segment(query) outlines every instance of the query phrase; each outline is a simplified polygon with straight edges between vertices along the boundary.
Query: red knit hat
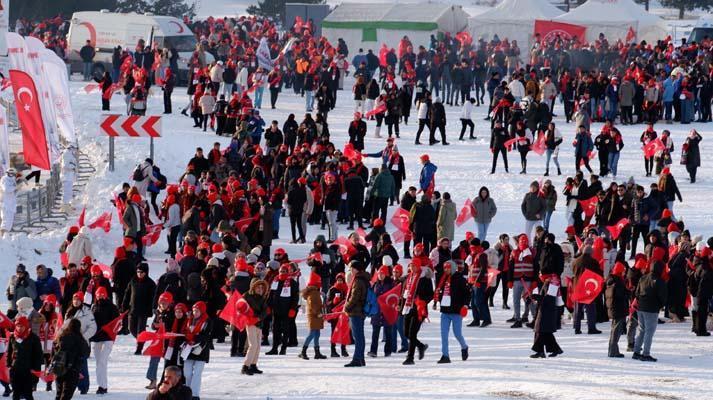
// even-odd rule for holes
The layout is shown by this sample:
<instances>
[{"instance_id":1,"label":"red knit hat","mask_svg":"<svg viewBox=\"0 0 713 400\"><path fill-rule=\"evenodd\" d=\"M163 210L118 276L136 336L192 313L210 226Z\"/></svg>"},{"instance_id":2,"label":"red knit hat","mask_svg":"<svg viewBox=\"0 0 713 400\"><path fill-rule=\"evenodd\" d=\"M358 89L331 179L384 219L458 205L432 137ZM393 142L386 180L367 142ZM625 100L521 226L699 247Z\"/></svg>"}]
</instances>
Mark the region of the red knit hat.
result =
<instances>
[{"instance_id":1,"label":"red knit hat","mask_svg":"<svg viewBox=\"0 0 713 400\"><path fill-rule=\"evenodd\" d=\"M102 286L101 286L97 288L95 292L95 295L97 299L108 299L108 292L106 288Z\"/></svg>"},{"instance_id":2,"label":"red knit hat","mask_svg":"<svg viewBox=\"0 0 713 400\"><path fill-rule=\"evenodd\" d=\"M320 288L322 284L322 280L320 276L316 273L315 272L311 272L307 284L307 286L313 286L319 288Z\"/></svg>"},{"instance_id":3,"label":"red knit hat","mask_svg":"<svg viewBox=\"0 0 713 400\"><path fill-rule=\"evenodd\" d=\"M78 291L74 293L72 297L73 300L76 299L83 301L84 297L84 292L80 291Z\"/></svg>"},{"instance_id":4,"label":"red knit hat","mask_svg":"<svg viewBox=\"0 0 713 400\"><path fill-rule=\"evenodd\" d=\"M616 262L614 266L611 271L611 274L621 277L623 277L626 270L626 268L624 264L620 262Z\"/></svg>"},{"instance_id":5,"label":"red knit hat","mask_svg":"<svg viewBox=\"0 0 713 400\"><path fill-rule=\"evenodd\" d=\"M382 274L387 277L391 274L390 273L389 266L385 265L383 265L378 269L378 273L381 274Z\"/></svg>"},{"instance_id":6,"label":"red knit hat","mask_svg":"<svg viewBox=\"0 0 713 400\"><path fill-rule=\"evenodd\" d=\"M84 264L91 264L92 262L92 258L90 256L86 256L82 258L81 263Z\"/></svg>"},{"instance_id":7,"label":"red knit hat","mask_svg":"<svg viewBox=\"0 0 713 400\"><path fill-rule=\"evenodd\" d=\"M680 234L680 229L678 225L672 222L667 226L667 231L670 232L679 232Z\"/></svg>"},{"instance_id":8,"label":"red knit hat","mask_svg":"<svg viewBox=\"0 0 713 400\"><path fill-rule=\"evenodd\" d=\"M204 315L206 312L207 308L206 303L202 301L198 301L193 305L193 309L197 309L200 311L201 315Z\"/></svg>"},{"instance_id":9,"label":"red knit hat","mask_svg":"<svg viewBox=\"0 0 713 400\"><path fill-rule=\"evenodd\" d=\"M672 216L673 215L671 210L667 208L662 211L661 218L671 218Z\"/></svg>"},{"instance_id":10,"label":"red knit hat","mask_svg":"<svg viewBox=\"0 0 713 400\"><path fill-rule=\"evenodd\" d=\"M90 274L93 276L97 275L101 275L104 273L99 265L92 265L90 269Z\"/></svg>"},{"instance_id":11,"label":"red knit hat","mask_svg":"<svg viewBox=\"0 0 713 400\"><path fill-rule=\"evenodd\" d=\"M172 293L168 292L164 292L159 296L158 300L159 304L161 302L165 302L169 304L172 304L173 302L173 297Z\"/></svg>"},{"instance_id":12,"label":"red knit hat","mask_svg":"<svg viewBox=\"0 0 713 400\"><path fill-rule=\"evenodd\" d=\"M426 162L428 162L430 159L428 154L424 154L420 156L420 160Z\"/></svg>"},{"instance_id":13,"label":"red knit hat","mask_svg":"<svg viewBox=\"0 0 713 400\"><path fill-rule=\"evenodd\" d=\"M403 266L400 264L396 264L393 268L393 273L396 274L403 275Z\"/></svg>"}]
</instances>

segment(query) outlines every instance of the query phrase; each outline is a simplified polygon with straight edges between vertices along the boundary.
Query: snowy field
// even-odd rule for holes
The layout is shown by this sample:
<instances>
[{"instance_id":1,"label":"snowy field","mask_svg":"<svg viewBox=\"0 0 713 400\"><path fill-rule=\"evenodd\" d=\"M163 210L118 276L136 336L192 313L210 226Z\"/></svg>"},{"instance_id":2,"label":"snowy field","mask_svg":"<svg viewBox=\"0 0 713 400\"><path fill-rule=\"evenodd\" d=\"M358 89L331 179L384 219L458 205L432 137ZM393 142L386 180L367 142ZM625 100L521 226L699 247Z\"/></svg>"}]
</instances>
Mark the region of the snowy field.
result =
<instances>
[{"instance_id":1,"label":"snowy field","mask_svg":"<svg viewBox=\"0 0 713 400\"><path fill-rule=\"evenodd\" d=\"M459 360L456 341L451 341L452 365L436 365L440 355L439 313L435 312L421 330L422 341L431 345L424 359L409 367L401 366L403 354L367 360L367 368L342 369L345 359L299 361L296 348L288 348L288 356L261 356L258 364L265 375L248 377L239 374L243 359L229 359L229 344L217 345L203 376L202 399L396 399L427 398L452 399L706 399L713 391L710 371L713 366L713 338L695 338L688 323L660 325L655 337L652 353L660 362L648 363L606 357L609 326L601 323L602 336L574 335L570 320L556 336L565 353L555 359L531 360L532 330L511 328L504 321L512 316L510 311L502 311L498 293L490 328L463 328L470 347L470 359L464 363ZM460 108L448 107L448 139L452 146L414 146L415 122L401 128L401 139L396 142L407 163L407 186L418 183L418 156L427 152L439 168L436 177L437 191L450 192L458 208L482 186L488 186L499 210L488 235L491 243L498 233L518 234L525 228L519 205L530 181L543 179L544 158L530 153L528 175L519 175L518 153L509 153L511 174L505 174L501 164L496 175L490 175L489 122L482 121L488 108L480 106L475 117L477 141L458 142ZM61 275L57 250L67 230L85 204L88 221L111 209L111 189L129 179L135 164L148 155L148 139L121 138L116 140L116 172L110 173L107 167L108 138L99 136L100 94L84 94L82 82L72 82L73 102L82 151L87 153L98 170L76 203L77 210L66 227L35 236L15 235L0 241L0 253L7 257L0 274L0 282L6 282L18 261L32 268L42 262ZM681 145L689 129L696 127L703 136L702 155L711 154L713 147L710 132L712 124L668 125L658 124L656 130L670 129L676 148L672 170L680 186L685 203L675 205L675 215L684 220L693 234L713 235L713 212L709 202L713 194L713 171L710 158L704 157L697 184L688 183L685 168L678 163ZM193 121L177 113L187 102L184 87L174 91L174 115L163 118L163 137L156 140L155 162L172 182L179 177L197 145L209 150L215 140L227 146L229 139L192 128ZM133 338L120 336L110 358L108 399L144 399L148 358L133 355ZM625 144L619 165L619 176L623 181L630 176L647 187L655 178L645 178L642 154L638 141L643 125L621 128ZM340 91L336 109L329 114L331 139L339 149L347 142L346 129L354 111L350 90ZM556 104L557 124L565 138L559 155L564 175L550 177L560 193L565 177L574 173L574 159L571 144L575 127L564 124L562 105ZM304 100L288 90L281 94L277 110L270 110L267 92L262 113L267 123L275 118L281 125L289 113L304 114ZM108 265L122 233L115 217L110 233L96 230L91 233L96 259ZM309 245L288 245L289 223L283 218L280 237L272 247L285 247L292 258L305 258ZM152 277L157 278L164 270L165 238L147 251ZM565 226L564 205L561 199L552 221L552 231L561 239ZM373 122L369 122L366 151L374 152L384 147L385 140L373 138ZM149 102L149 114L162 113L161 90L155 90ZM467 230L476 231L472 220L456 230L456 238L461 239ZM123 111L123 98L117 94L112 100L112 112ZM306 334L303 315L297 319L300 341ZM308 242L323 231L311 225L308 229ZM321 345L328 350L329 329L322 332ZM54 393L36 392L39 400L54 398ZM368 167L378 167L378 159L367 159ZM366 334L368 347L371 331L367 321ZM602 124L594 124L592 132L598 132ZM92 379L94 361L89 360ZM352 80L348 79L345 88L351 88ZM93 382L90 393L97 389Z\"/></svg>"}]
</instances>

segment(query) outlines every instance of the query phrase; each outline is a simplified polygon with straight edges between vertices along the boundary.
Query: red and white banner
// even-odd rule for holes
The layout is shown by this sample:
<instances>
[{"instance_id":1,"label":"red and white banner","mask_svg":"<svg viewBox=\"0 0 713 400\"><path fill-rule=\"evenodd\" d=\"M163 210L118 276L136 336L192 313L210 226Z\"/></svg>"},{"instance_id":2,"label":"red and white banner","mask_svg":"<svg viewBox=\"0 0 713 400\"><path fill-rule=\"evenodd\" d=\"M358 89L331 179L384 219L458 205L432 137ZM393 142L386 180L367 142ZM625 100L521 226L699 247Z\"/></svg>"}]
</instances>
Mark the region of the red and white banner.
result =
<instances>
[{"instance_id":1,"label":"red and white banner","mask_svg":"<svg viewBox=\"0 0 713 400\"><path fill-rule=\"evenodd\" d=\"M543 20L536 20L534 27L534 35L540 34L542 40L549 42L554 41L558 34L562 39L567 40L576 37L580 43L585 37L587 27L579 25Z\"/></svg>"},{"instance_id":2,"label":"red and white banner","mask_svg":"<svg viewBox=\"0 0 713 400\"><path fill-rule=\"evenodd\" d=\"M47 145L47 140L38 97L39 97L33 78L27 73L19 70L11 69L9 73L12 84L17 112L22 131L24 159L27 164L46 170L50 169L50 162Z\"/></svg>"},{"instance_id":3,"label":"red and white banner","mask_svg":"<svg viewBox=\"0 0 713 400\"><path fill-rule=\"evenodd\" d=\"M63 60L58 57L54 52L47 49L43 49L40 53L40 58L48 87L49 95L51 96L50 101L54 107L57 126L60 135L69 143L75 143L76 139L73 113L68 83L69 79L66 66Z\"/></svg>"},{"instance_id":4,"label":"red and white banner","mask_svg":"<svg viewBox=\"0 0 713 400\"><path fill-rule=\"evenodd\" d=\"M112 137L122 136L135 137L161 137L161 116L137 116L135 115L127 116L116 114L101 115L100 124L100 133Z\"/></svg>"}]
</instances>

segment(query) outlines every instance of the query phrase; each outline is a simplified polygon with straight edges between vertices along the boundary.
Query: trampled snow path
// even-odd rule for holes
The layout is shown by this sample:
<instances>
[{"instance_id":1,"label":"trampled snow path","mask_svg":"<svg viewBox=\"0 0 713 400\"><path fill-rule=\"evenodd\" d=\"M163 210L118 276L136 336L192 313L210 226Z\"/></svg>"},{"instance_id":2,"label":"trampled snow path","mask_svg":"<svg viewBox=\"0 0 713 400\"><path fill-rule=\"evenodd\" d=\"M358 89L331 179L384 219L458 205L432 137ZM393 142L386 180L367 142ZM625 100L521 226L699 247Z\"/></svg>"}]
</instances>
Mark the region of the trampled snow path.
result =
<instances>
[{"instance_id":1,"label":"trampled snow path","mask_svg":"<svg viewBox=\"0 0 713 400\"><path fill-rule=\"evenodd\" d=\"M492 327L464 329L472 357L465 363L459 362L457 343L451 340L452 365L435 365L440 355L439 313L432 311L431 320L422 330L422 340L431 346L424 360L411 367L401 366L403 355L367 360L367 369L343 369L344 360L304 361L296 358L297 349L288 349L288 356L261 357L259 364L266 374L254 378L239 375L241 360L228 358L228 346L218 344L204 373L202 399L364 399L444 398L449 399L513 398L526 399L706 399L713 390L709 369L713 366L713 339L693 337L689 324L662 324L656 334L652 354L660 359L657 364L606 358L608 325L600 324L603 336L573 335L570 321L557 335L565 354L555 359L531 361L532 332L527 329L511 329L503 322L512 315L501 309L497 294ZM408 186L418 182L418 156L427 152L439 168L436 178L437 190L450 192L458 208L483 185L489 187L499 209L490 231L491 242L498 233L518 234L525 228L519 206L529 182L543 180L544 158L530 153L528 175L504 174L501 165L495 175L490 175L489 124L483 120L487 108L479 107L475 115L477 141L458 142L460 108L448 107L448 134L451 146L414 146L415 125L402 126L402 139L396 141L406 161ZM88 154L97 169L78 202L77 208L87 205L87 221L110 209L111 189L129 179L135 164L148 155L148 139L121 138L116 141L116 173L108 172L106 160L108 138L98 136L99 93L87 95L82 91L83 83L72 82L73 103L83 151ZM685 221L694 234L713 235L713 211L707 206L713 193L713 175L707 155L713 148L708 134L711 124L657 125L657 130L670 129L676 146L673 169L685 202L675 204L674 213ZM208 150L216 140L226 146L229 140L191 128L193 121L176 113L187 101L183 87L174 92L174 115L163 118L163 138L156 140L156 162L171 182L178 178L198 145ZM57 251L68 227L34 236L14 235L0 241L0 253L7 255L0 281L6 282L19 259L31 268L42 262L60 274ZM133 339L120 337L111 356L108 399L142 399L145 395L147 357L133 356ZM645 178L639 138L643 125L621 128L625 144L619 165L621 181L631 175L646 187L655 178ZM689 129L695 127L704 137L702 144L703 164L696 185L688 184L684 167L678 164L681 145ZM328 115L333 143L341 148L346 141L346 129L354 111L350 90L340 92L336 109ZM281 94L277 110L270 110L266 93L262 114L267 123L274 118L282 123L289 113L304 114L304 100L288 90ZM550 177L560 193L565 177L574 173L574 160L570 144L575 130L560 117L556 119L564 138L559 158L565 175ZM122 235L115 215L111 232L93 231L92 238L97 259L108 264ZM147 252L154 279L164 270L164 238ZM303 258L310 247L286 244L290 226L283 221L280 238L273 247L285 247L293 258ZM562 201L552 220L552 230L560 238L565 226ZM384 139L373 139L373 122L369 122L368 151L375 152L384 147ZM161 93L157 90L149 103L149 112L162 113ZM111 100L114 113L123 111L123 99L118 95ZM471 221L456 230L456 238L462 238L466 230L476 230ZM519 155L510 152L511 171L519 171ZM306 336L303 316L298 317L299 338ZM323 232L313 226L308 228L308 240ZM321 336L322 349L328 348L328 328ZM49 399L54 393L37 392L37 399ZM366 159L369 167L378 167L377 159ZM371 329L367 321L366 334L369 345ZM602 124L595 124L592 131L597 133ZM554 112L562 114L560 103ZM351 78L344 87L351 88Z\"/></svg>"}]
</instances>

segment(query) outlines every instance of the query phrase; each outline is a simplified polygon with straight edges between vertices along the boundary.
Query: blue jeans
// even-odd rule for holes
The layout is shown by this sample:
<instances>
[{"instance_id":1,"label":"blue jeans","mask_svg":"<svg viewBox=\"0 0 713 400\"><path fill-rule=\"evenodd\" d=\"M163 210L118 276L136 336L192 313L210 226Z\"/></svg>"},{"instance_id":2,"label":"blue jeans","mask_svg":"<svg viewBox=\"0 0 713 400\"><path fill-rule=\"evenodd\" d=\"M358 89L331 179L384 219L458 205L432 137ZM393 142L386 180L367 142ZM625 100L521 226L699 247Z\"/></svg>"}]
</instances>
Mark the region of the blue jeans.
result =
<instances>
[{"instance_id":1,"label":"blue jeans","mask_svg":"<svg viewBox=\"0 0 713 400\"><path fill-rule=\"evenodd\" d=\"M543 223L543 228L547 231L549 231L550 221L553 214L554 210L546 210L544 214Z\"/></svg>"},{"instance_id":2,"label":"blue jeans","mask_svg":"<svg viewBox=\"0 0 713 400\"><path fill-rule=\"evenodd\" d=\"M261 107L262 100L263 96L264 88L262 85L255 90L255 95L254 108L260 109Z\"/></svg>"},{"instance_id":3,"label":"blue jeans","mask_svg":"<svg viewBox=\"0 0 713 400\"><path fill-rule=\"evenodd\" d=\"M80 369L80 374L83 376L79 380L77 386L80 392L84 392L86 393L89 389L90 383L88 367L88 359L83 357Z\"/></svg>"},{"instance_id":4,"label":"blue jeans","mask_svg":"<svg viewBox=\"0 0 713 400\"><path fill-rule=\"evenodd\" d=\"M92 62L83 62L83 74L84 80L89 80L91 76L92 64Z\"/></svg>"},{"instance_id":5,"label":"blue jeans","mask_svg":"<svg viewBox=\"0 0 713 400\"><path fill-rule=\"evenodd\" d=\"M478 239L482 242L482 241L486 240L489 223L476 223L478 233L477 234Z\"/></svg>"},{"instance_id":6,"label":"blue jeans","mask_svg":"<svg viewBox=\"0 0 713 400\"><path fill-rule=\"evenodd\" d=\"M673 102L664 102L664 119L668 121L672 120L672 112Z\"/></svg>"},{"instance_id":7,"label":"blue jeans","mask_svg":"<svg viewBox=\"0 0 713 400\"><path fill-rule=\"evenodd\" d=\"M399 315L397 320L396 327L396 331L397 331L401 341L401 345L400 349L408 349L408 344L409 344L407 336L405 335L404 320L404 315ZM397 351L396 346L396 340L394 340L392 344L393 345L392 349L392 353Z\"/></svg>"},{"instance_id":8,"label":"blue jeans","mask_svg":"<svg viewBox=\"0 0 713 400\"><path fill-rule=\"evenodd\" d=\"M616 119L618 108L618 102L613 101L609 101L609 108L607 114L607 119L614 121Z\"/></svg>"},{"instance_id":9,"label":"blue jeans","mask_svg":"<svg viewBox=\"0 0 713 400\"><path fill-rule=\"evenodd\" d=\"M315 348L319 348L319 346L320 330L316 329L312 329L309 333L305 340L303 346L307 348L314 339L314 346Z\"/></svg>"},{"instance_id":10,"label":"blue jeans","mask_svg":"<svg viewBox=\"0 0 713 400\"><path fill-rule=\"evenodd\" d=\"M480 322L480 321L485 322L492 323L491 318L487 302L487 297L486 293L485 288L481 288L475 287L474 292L472 297L473 315L473 320Z\"/></svg>"},{"instance_id":11,"label":"blue jeans","mask_svg":"<svg viewBox=\"0 0 713 400\"><path fill-rule=\"evenodd\" d=\"M598 114L597 115L597 111L599 103L599 99L595 98L591 98L590 101L590 115L592 119L596 119Z\"/></svg>"},{"instance_id":12,"label":"blue jeans","mask_svg":"<svg viewBox=\"0 0 713 400\"><path fill-rule=\"evenodd\" d=\"M281 210L279 209L273 209L273 234L278 236L279 232L280 220L281 214Z\"/></svg>"},{"instance_id":13,"label":"blue jeans","mask_svg":"<svg viewBox=\"0 0 713 400\"><path fill-rule=\"evenodd\" d=\"M113 83L114 82L118 82L120 75L120 69L118 68L113 68L112 71L112 75L111 75Z\"/></svg>"},{"instance_id":14,"label":"blue jeans","mask_svg":"<svg viewBox=\"0 0 713 400\"><path fill-rule=\"evenodd\" d=\"M650 219L649 227L649 231L653 231L653 230L657 229L658 220L656 220Z\"/></svg>"},{"instance_id":15,"label":"blue jeans","mask_svg":"<svg viewBox=\"0 0 713 400\"><path fill-rule=\"evenodd\" d=\"M574 308L574 317L573 326L576 332L581 330L581 322L584 317L584 314L586 314L588 329L591 330L595 330L597 321L596 314L596 307L594 303L590 304L579 303L575 303Z\"/></svg>"},{"instance_id":16,"label":"blue jeans","mask_svg":"<svg viewBox=\"0 0 713 400\"><path fill-rule=\"evenodd\" d=\"M313 91L305 91L305 99L306 111L308 112L312 112L313 110Z\"/></svg>"},{"instance_id":17,"label":"blue jeans","mask_svg":"<svg viewBox=\"0 0 713 400\"><path fill-rule=\"evenodd\" d=\"M370 348L370 352L376 354L378 353L378 349L380 332L383 327L385 341L384 350L385 355L387 356L396 351L396 325L382 325L384 326L376 325L372 325L372 335Z\"/></svg>"},{"instance_id":18,"label":"blue jeans","mask_svg":"<svg viewBox=\"0 0 713 400\"><path fill-rule=\"evenodd\" d=\"M351 330L354 341L355 346L353 356L353 360L363 361L364 359L365 344L364 331L364 317L355 316L353 317L349 317Z\"/></svg>"},{"instance_id":19,"label":"blue jeans","mask_svg":"<svg viewBox=\"0 0 713 400\"><path fill-rule=\"evenodd\" d=\"M457 339L462 349L469 348L462 334L462 318L460 314L451 314L441 313L440 331L441 335L441 345L442 355L449 358L449 348L448 337L451 324L452 324L454 337Z\"/></svg>"},{"instance_id":20,"label":"blue jeans","mask_svg":"<svg viewBox=\"0 0 713 400\"><path fill-rule=\"evenodd\" d=\"M545 155L546 153L546 171L549 172L550 159L551 160L552 158L552 160L558 169L559 170L560 169L560 165L558 161L558 156L554 154L554 157L552 157L555 150L553 150L547 149Z\"/></svg>"},{"instance_id":21,"label":"blue jeans","mask_svg":"<svg viewBox=\"0 0 713 400\"><path fill-rule=\"evenodd\" d=\"M153 381L157 380L157 373L159 362L162 359L159 357L150 357L150 360L146 375L146 378L151 381Z\"/></svg>"},{"instance_id":22,"label":"blue jeans","mask_svg":"<svg viewBox=\"0 0 713 400\"><path fill-rule=\"evenodd\" d=\"M650 355L650 351L654 334L657 328L658 322L658 313L645 312L641 311L637 311L638 321L638 331L635 340L634 352L646 356ZM643 352L641 351L643 346Z\"/></svg>"},{"instance_id":23,"label":"blue jeans","mask_svg":"<svg viewBox=\"0 0 713 400\"><path fill-rule=\"evenodd\" d=\"M617 169L620 153L618 152L610 152L608 155L608 168L615 177L617 174Z\"/></svg>"}]
</instances>

